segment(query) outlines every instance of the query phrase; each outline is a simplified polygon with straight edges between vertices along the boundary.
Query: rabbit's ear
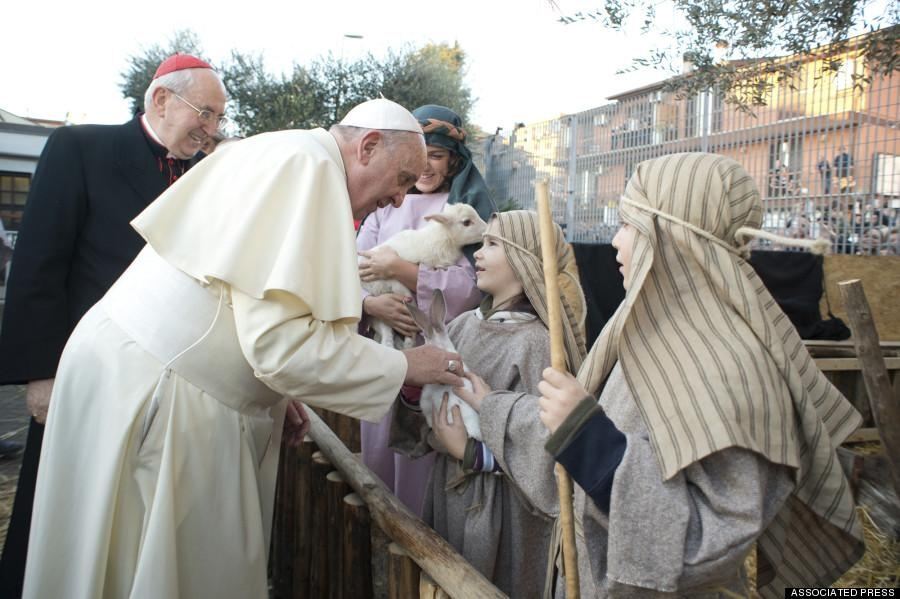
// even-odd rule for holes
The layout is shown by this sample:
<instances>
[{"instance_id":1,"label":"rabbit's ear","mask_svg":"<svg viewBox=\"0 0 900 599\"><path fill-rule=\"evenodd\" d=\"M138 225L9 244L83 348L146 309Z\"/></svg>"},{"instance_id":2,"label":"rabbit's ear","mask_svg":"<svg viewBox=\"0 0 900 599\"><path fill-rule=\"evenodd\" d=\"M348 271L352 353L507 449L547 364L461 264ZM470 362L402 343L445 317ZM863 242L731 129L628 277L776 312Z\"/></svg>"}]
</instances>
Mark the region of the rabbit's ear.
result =
<instances>
[{"instance_id":1,"label":"rabbit's ear","mask_svg":"<svg viewBox=\"0 0 900 599\"><path fill-rule=\"evenodd\" d=\"M430 317L432 327L436 330L444 330L444 326L446 314L446 306L444 297L442 291L439 289L435 289L433 293L432 300L430 307Z\"/></svg>"},{"instance_id":2,"label":"rabbit's ear","mask_svg":"<svg viewBox=\"0 0 900 599\"><path fill-rule=\"evenodd\" d=\"M410 302L405 304L408 311L417 325L419 326L426 340L433 338L433 328L426 315L422 312L414 302Z\"/></svg>"}]
</instances>

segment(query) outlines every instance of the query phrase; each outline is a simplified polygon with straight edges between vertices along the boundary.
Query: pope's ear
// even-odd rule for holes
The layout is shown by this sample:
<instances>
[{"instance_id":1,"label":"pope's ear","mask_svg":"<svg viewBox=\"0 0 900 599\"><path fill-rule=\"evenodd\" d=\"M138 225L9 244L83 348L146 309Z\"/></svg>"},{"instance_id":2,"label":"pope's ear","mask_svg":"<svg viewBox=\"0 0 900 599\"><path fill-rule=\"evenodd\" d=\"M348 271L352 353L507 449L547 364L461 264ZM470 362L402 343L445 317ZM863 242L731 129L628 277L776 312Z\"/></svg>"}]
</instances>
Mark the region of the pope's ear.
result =
<instances>
[{"instance_id":1,"label":"pope's ear","mask_svg":"<svg viewBox=\"0 0 900 599\"><path fill-rule=\"evenodd\" d=\"M368 165L375 153L376 149L383 139L382 133L376 130L372 130L365 133L360 139L357 150L359 162L364 165Z\"/></svg>"}]
</instances>

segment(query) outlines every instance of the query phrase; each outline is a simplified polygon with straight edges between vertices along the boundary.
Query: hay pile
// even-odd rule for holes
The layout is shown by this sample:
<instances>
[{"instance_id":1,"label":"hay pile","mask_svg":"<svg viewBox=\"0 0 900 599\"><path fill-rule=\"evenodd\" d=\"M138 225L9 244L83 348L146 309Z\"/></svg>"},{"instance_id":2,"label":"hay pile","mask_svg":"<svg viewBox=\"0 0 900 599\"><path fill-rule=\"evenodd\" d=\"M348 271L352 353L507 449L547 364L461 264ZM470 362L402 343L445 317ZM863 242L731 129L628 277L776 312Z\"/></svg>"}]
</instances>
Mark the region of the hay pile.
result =
<instances>
[{"instance_id":1,"label":"hay pile","mask_svg":"<svg viewBox=\"0 0 900 599\"><path fill-rule=\"evenodd\" d=\"M866 547L866 552L860 561L832 586L840 588L861 587L896 588L900 585L900 540L894 539L879 529L871 519L865 507L858 507L858 513L863 524Z\"/></svg>"},{"instance_id":2,"label":"hay pile","mask_svg":"<svg viewBox=\"0 0 900 599\"><path fill-rule=\"evenodd\" d=\"M870 517L865 507L857 507L858 513L863 524L866 552L857 564L831 586L834 588L897 588L900 584L900 540L893 539L879 530ZM752 550L745 563L751 590L756 588L756 551ZM759 595L754 590L750 595L751 599L759 599Z\"/></svg>"},{"instance_id":3,"label":"hay pile","mask_svg":"<svg viewBox=\"0 0 900 599\"><path fill-rule=\"evenodd\" d=\"M880 529L865 506L857 506L857 512L863 527L866 552L857 564L832 585L833 588L900 588L900 539L896 539L890 534ZM867 456L883 452L880 442L853 444L853 452ZM745 563L752 589L756 589L756 552L752 550ZM758 597L757 593L750 593L754 599Z\"/></svg>"}]
</instances>

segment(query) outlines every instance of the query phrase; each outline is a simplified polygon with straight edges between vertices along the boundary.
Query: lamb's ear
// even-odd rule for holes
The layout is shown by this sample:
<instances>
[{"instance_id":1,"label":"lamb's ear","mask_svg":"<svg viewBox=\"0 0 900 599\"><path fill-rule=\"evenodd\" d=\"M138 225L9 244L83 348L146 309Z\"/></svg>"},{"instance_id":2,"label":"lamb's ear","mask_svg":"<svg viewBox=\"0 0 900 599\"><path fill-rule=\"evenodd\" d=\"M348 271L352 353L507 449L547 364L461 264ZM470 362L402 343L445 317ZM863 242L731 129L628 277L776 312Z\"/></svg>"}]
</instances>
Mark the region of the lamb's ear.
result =
<instances>
[{"instance_id":1,"label":"lamb's ear","mask_svg":"<svg viewBox=\"0 0 900 599\"><path fill-rule=\"evenodd\" d=\"M422 331L423 335L427 340L432 338L434 333L433 328L426 315L418 307L413 301L405 304L408 311L417 325L419 326Z\"/></svg>"},{"instance_id":2,"label":"lamb's ear","mask_svg":"<svg viewBox=\"0 0 900 599\"><path fill-rule=\"evenodd\" d=\"M447 226L451 225L453 221L450 217L445 214L441 213L435 213L424 217L424 220L435 221L439 222L444 225Z\"/></svg>"},{"instance_id":3,"label":"lamb's ear","mask_svg":"<svg viewBox=\"0 0 900 599\"><path fill-rule=\"evenodd\" d=\"M431 326L436 330L443 330L446 314L446 308L445 299L441 290L436 288L433 293L430 311Z\"/></svg>"}]
</instances>

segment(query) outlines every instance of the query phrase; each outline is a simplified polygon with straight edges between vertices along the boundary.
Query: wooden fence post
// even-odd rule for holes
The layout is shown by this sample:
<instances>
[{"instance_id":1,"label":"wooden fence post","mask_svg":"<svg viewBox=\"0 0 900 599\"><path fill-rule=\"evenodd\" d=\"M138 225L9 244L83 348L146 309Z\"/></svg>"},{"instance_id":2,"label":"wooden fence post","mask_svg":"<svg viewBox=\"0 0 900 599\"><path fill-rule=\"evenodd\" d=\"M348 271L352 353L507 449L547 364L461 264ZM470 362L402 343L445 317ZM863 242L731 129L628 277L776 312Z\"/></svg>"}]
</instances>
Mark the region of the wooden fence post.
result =
<instances>
[{"instance_id":1,"label":"wooden fence post","mask_svg":"<svg viewBox=\"0 0 900 599\"><path fill-rule=\"evenodd\" d=\"M440 586L439 587L427 573L421 571L420 575L418 588L419 592L418 595L419 599L450 599L450 597Z\"/></svg>"},{"instance_id":2,"label":"wooden fence post","mask_svg":"<svg viewBox=\"0 0 900 599\"><path fill-rule=\"evenodd\" d=\"M356 493L350 493L343 498L342 588L344 599L372 599L373 591L371 544L371 520L366 504Z\"/></svg>"},{"instance_id":3,"label":"wooden fence post","mask_svg":"<svg viewBox=\"0 0 900 599\"><path fill-rule=\"evenodd\" d=\"M335 433L352 453L356 453L360 451L361 446L360 431L360 421L353 417L341 414L335 414L332 423L332 428Z\"/></svg>"},{"instance_id":4,"label":"wooden fence post","mask_svg":"<svg viewBox=\"0 0 900 599\"><path fill-rule=\"evenodd\" d=\"M862 284L859 280L851 280L838 283L843 298L853 334L852 338L856 349L872 410L872 414L879 432L884 450L890 464L894 488L900 497L900 398L895 396L883 357L877 332Z\"/></svg>"},{"instance_id":5,"label":"wooden fence post","mask_svg":"<svg viewBox=\"0 0 900 599\"><path fill-rule=\"evenodd\" d=\"M280 459L277 480L271 540L271 556L270 560L273 594L276 599L292 599L292 572L293 562L291 558L291 545L293 529L288 525L293 507L292 503L294 486L293 465L293 448L283 444L280 449Z\"/></svg>"},{"instance_id":6,"label":"wooden fence post","mask_svg":"<svg viewBox=\"0 0 900 599\"><path fill-rule=\"evenodd\" d=\"M460 597L477 597L481 599L500 599L506 596L456 552L450 544L410 512L362 462L346 448L316 413L312 411L310 415L311 425L310 434L320 449L338 468L352 488L366 502L373 521L392 539L407 548L411 556L423 570L430 572L443 588L448 589ZM310 597L322 596L311 593Z\"/></svg>"},{"instance_id":7,"label":"wooden fence post","mask_svg":"<svg viewBox=\"0 0 900 599\"><path fill-rule=\"evenodd\" d=\"M393 542L388 545L389 556L388 573L388 599L404 599L408 597L415 597L419 591L419 578L421 570L402 547Z\"/></svg>"},{"instance_id":8,"label":"wooden fence post","mask_svg":"<svg viewBox=\"0 0 900 599\"><path fill-rule=\"evenodd\" d=\"M311 467L311 483L310 487L312 511L311 533L310 538L312 558L310 562L309 590L305 597L323 598L328 596L329 575L328 570L328 537L327 512L328 508L326 486L326 477L332 469L332 465L320 450L312 454Z\"/></svg>"},{"instance_id":9,"label":"wooden fence post","mask_svg":"<svg viewBox=\"0 0 900 599\"><path fill-rule=\"evenodd\" d=\"M310 567L313 551L311 544L311 525L313 517L313 510L311 490L311 468L312 456L316 449L316 445L310 437L306 435L296 454L296 464L294 486L294 508L295 514L293 535L294 543L290 553L293 564L292 569L291 599L306 599L309 587Z\"/></svg>"},{"instance_id":10,"label":"wooden fence post","mask_svg":"<svg viewBox=\"0 0 900 599\"><path fill-rule=\"evenodd\" d=\"M332 599L341 599L343 595L341 578L344 573L342 568L343 524L343 498L350 492L350 488L338 471L330 471L326 477L327 513L327 537L328 575L328 596Z\"/></svg>"}]
</instances>

